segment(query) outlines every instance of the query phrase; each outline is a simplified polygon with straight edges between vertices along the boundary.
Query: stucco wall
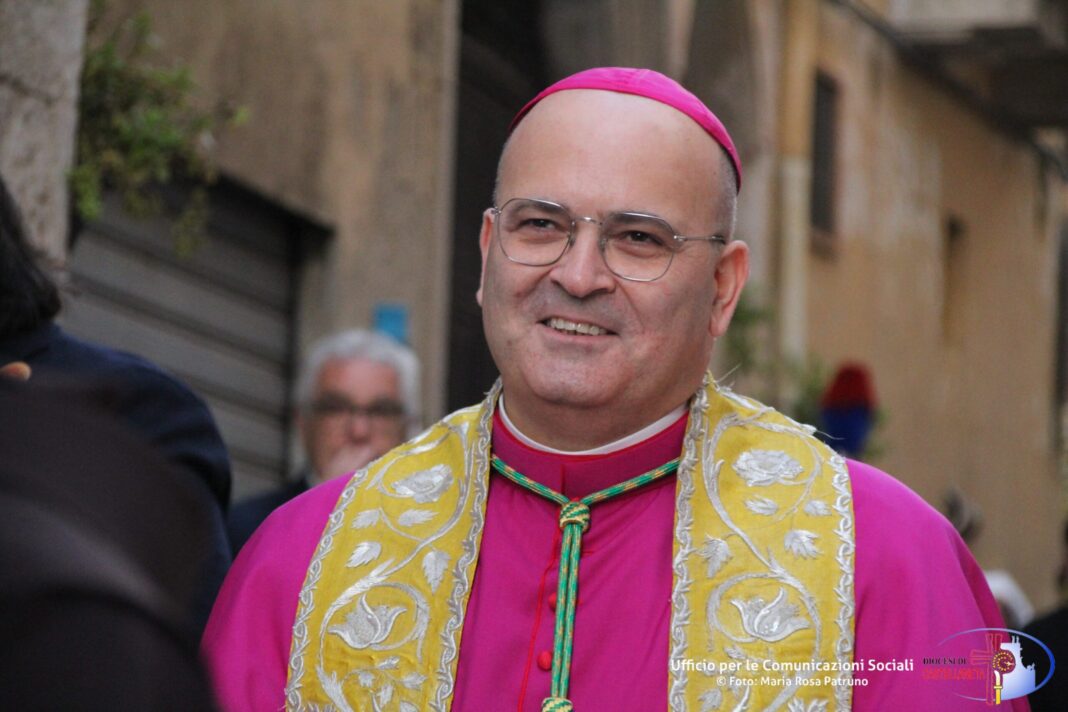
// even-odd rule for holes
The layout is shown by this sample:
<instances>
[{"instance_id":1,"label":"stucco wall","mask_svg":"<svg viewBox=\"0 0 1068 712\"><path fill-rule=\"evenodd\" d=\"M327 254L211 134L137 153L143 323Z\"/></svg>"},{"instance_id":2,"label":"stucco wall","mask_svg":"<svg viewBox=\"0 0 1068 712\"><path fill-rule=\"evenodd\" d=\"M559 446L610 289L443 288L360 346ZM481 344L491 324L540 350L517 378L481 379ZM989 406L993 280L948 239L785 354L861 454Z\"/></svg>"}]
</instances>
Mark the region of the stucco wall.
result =
<instances>
[{"instance_id":1,"label":"stucco wall","mask_svg":"<svg viewBox=\"0 0 1068 712\"><path fill-rule=\"evenodd\" d=\"M956 485L983 510L985 525L973 548L982 566L1009 569L1039 605L1051 604L1063 502L1055 470L1051 418L1056 280L1056 235L1061 207L1056 176L1043 169L1035 151L995 130L979 116L903 66L882 37L826 2L821 6L819 67L840 83L836 253L832 258L809 255L809 342L811 350L832 365L844 359L859 359L872 367L880 400L888 418L880 437L887 450L878 463L937 506L950 486ZM945 225L951 215L964 229L951 252L946 250Z\"/></svg>"},{"instance_id":2,"label":"stucco wall","mask_svg":"<svg viewBox=\"0 0 1068 712\"><path fill-rule=\"evenodd\" d=\"M221 100L250 110L246 125L220 134L216 154L223 170L285 205L313 215L335 231L327 251L307 265L302 293L300 340L302 345L334 330L370 325L376 301L400 302L409 308L411 342L424 361L425 410L431 417L442 412L451 182L456 57L459 27L457 1L426 0L301 2L297 0L213 2L209 0L124 0L113 7L115 17L141 7L150 13L164 54L188 63L203 94L198 98L207 107Z\"/></svg>"}]
</instances>

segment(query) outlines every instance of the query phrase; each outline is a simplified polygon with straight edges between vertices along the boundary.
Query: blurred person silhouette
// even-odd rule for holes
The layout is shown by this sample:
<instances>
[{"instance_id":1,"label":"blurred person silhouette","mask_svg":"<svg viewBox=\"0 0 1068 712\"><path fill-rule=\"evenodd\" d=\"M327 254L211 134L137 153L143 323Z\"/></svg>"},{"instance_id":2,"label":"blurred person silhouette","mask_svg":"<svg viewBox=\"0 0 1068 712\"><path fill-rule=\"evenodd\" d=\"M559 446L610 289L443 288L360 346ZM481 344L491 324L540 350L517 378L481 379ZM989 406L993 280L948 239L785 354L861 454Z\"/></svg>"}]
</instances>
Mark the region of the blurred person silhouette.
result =
<instances>
[{"instance_id":1,"label":"blurred person silhouette","mask_svg":"<svg viewBox=\"0 0 1068 712\"><path fill-rule=\"evenodd\" d=\"M1021 629L1033 620L1035 612L1034 606L1010 571L1003 569L994 569L984 568L983 573L1000 610L1006 626L1015 630ZM943 512L966 544L973 548L983 530L984 522L982 512L978 505L960 489L954 485L943 498Z\"/></svg>"},{"instance_id":2,"label":"blurred person silhouette","mask_svg":"<svg viewBox=\"0 0 1068 712\"><path fill-rule=\"evenodd\" d=\"M214 551L211 522L217 508L204 488L161 455L99 403L100 393L85 388L48 386L35 379L25 385L0 376L0 596L0 699L5 710L211 710L215 705L197 656L198 629L190 613L203 584L203 570Z\"/></svg>"},{"instance_id":3,"label":"blurred person silhouette","mask_svg":"<svg viewBox=\"0 0 1068 712\"><path fill-rule=\"evenodd\" d=\"M1032 712L1061 712L1068 707L1068 521L1065 521L1062 533L1061 561L1056 580L1061 601L1058 607L1034 620L1023 628L1023 631L1043 642L1051 651L1056 665L1053 676L1046 685L1028 696Z\"/></svg>"},{"instance_id":4,"label":"blurred person silhouette","mask_svg":"<svg viewBox=\"0 0 1068 712\"><path fill-rule=\"evenodd\" d=\"M228 518L228 531L233 553L237 553L255 530L273 510L315 485L359 469L418 432L419 426L419 361L412 350L384 333L350 329L327 337L313 344L296 382L294 420L304 450L305 462L293 480L276 489L234 505Z\"/></svg>"},{"instance_id":5,"label":"blurred person silhouette","mask_svg":"<svg viewBox=\"0 0 1068 712\"><path fill-rule=\"evenodd\" d=\"M223 520L230 493L231 476L228 453L206 404L178 379L142 357L78 339L65 332L55 321L62 305L58 288L37 262L15 201L0 177L0 367L11 377L101 389L112 410L147 442L186 473L214 499L217 505L209 522L216 552L206 567L201 595L194 605L198 622L204 623L231 560Z\"/></svg>"},{"instance_id":6,"label":"blurred person silhouette","mask_svg":"<svg viewBox=\"0 0 1068 712\"><path fill-rule=\"evenodd\" d=\"M876 409L875 393L871 375L867 367L858 363L843 363L838 367L832 380L822 395L820 405L820 430L829 446L843 454L852 457L859 457L863 454L873 427Z\"/></svg>"}]
</instances>

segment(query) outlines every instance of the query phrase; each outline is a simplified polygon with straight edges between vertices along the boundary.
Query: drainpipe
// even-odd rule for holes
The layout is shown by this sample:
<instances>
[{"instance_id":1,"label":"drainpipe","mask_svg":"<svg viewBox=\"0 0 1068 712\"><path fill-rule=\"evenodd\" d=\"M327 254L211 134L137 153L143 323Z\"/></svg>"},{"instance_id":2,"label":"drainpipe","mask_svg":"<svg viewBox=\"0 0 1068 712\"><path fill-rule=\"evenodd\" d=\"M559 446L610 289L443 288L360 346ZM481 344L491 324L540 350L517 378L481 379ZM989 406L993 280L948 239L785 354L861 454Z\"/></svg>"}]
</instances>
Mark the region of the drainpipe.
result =
<instances>
[{"instance_id":1,"label":"drainpipe","mask_svg":"<svg viewBox=\"0 0 1068 712\"><path fill-rule=\"evenodd\" d=\"M811 147L818 22L818 0L786 0L783 26L785 32L780 72L778 134L779 154L778 171L777 332L778 357L782 363L799 362L806 356L808 259L810 224ZM792 399L788 384L780 379L779 394L781 404Z\"/></svg>"}]
</instances>

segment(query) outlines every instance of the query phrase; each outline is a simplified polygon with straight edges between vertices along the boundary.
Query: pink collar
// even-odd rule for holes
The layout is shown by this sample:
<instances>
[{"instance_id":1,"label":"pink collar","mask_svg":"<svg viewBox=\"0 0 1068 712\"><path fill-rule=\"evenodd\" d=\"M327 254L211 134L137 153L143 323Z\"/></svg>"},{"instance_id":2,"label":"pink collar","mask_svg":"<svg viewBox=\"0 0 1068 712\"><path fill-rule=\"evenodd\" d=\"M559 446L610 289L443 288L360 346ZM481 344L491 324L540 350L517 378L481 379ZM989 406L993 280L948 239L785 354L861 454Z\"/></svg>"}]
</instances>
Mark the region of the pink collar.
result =
<instances>
[{"instance_id":1,"label":"pink collar","mask_svg":"<svg viewBox=\"0 0 1068 712\"><path fill-rule=\"evenodd\" d=\"M571 498L582 497L653 469L676 457L681 453L688 415L684 413L670 426L643 441L612 453L596 455L574 455L541 451L524 444L506 426L499 414L495 412L492 433L492 451L511 467L530 478Z\"/></svg>"}]
</instances>

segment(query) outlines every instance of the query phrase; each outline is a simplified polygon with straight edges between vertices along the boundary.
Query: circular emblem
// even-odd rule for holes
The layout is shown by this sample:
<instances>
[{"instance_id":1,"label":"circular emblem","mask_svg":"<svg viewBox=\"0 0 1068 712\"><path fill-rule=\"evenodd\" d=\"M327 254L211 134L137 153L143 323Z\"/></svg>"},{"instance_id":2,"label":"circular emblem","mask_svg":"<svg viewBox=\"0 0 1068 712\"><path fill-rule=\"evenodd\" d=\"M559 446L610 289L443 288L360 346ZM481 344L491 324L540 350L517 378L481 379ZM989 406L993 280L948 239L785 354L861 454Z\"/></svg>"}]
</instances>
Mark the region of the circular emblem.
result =
<instances>
[{"instance_id":1,"label":"circular emblem","mask_svg":"<svg viewBox=\"0 0 1068 712\"><path fill-rule=\"evenodd\" d=\"M995 670L1003 674L1011 672L1016 667L1015 659L1011 652L1002 649L993 656L992 665Z\"/></svg>"}]
</instances>

